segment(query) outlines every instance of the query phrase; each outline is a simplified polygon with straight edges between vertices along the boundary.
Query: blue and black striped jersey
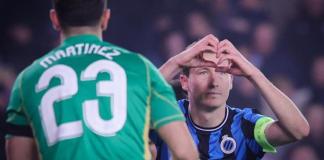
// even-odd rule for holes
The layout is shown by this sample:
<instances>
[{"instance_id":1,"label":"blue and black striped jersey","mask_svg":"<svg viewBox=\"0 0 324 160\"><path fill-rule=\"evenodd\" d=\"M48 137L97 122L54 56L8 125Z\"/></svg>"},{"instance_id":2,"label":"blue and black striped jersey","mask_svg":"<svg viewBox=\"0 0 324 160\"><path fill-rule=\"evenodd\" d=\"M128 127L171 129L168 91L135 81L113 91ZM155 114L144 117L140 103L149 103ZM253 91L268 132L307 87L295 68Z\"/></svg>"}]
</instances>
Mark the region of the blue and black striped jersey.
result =
<instances>
[{"instance_id":1,"label":"blue and black striped jersey","mask_svg":"<svg viewBox=\"0 0 324 160\"><path fill-rule=\"evenodd\" d=\"M257 121L261 118L266 116L258 114L254 109L248 108L243 109L233 108L229 106L226 106L226 110L225 117L221 124L213 128L206 128L199 126L192 121L188 113L188 109L189 103L187 100L179 100L178 102L179 106L184 114L186 118L186 122L192 137L196 145L200 155L200 159L221 159L242 160L246 160L261 159L264 154L263 149L257 142L254 137L254 127ZM162 160L166 160L171 159L171 153L168 149L166 144L159 138L155 131L151 131L150 136L151 140L155 143L158 151L157 159Z\"/></svg>"}]
</instances>

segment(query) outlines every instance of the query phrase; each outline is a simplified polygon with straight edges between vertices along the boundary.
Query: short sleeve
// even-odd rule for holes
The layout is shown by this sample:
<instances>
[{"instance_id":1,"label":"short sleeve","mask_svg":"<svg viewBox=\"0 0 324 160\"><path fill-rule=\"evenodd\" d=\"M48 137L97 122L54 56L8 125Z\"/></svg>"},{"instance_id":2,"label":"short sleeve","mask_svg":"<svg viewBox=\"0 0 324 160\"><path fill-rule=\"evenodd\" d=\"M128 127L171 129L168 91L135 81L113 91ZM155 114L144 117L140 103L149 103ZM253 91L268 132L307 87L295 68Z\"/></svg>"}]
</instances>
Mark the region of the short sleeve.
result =
<instances>
[{"instance_id":1,"label":"short sleeve","mask_svg":"<svg viewBox=\"0 0 324 160\"><path fill-rule=\"evenodd\" d=\"M242 126L244 134L247 139L247 144L252 151L256 154L263 154L263 152L275 152L275 148L267 142L266 137L264 132L266 128L270 123L274 121L272 118L259 114L258 110L248 108L243 110L244 112Z\"/></svg>"},{"instance_id":2,"label":"short sleeve","mask_svg":"<svg viewBox=\"0 0 324 160\"><path fill-rule=\"evenodd\" d=\"M20 74L16 80L12 89L8 106L6 112L6 118L7 116L6 123L6 127L7 137L12 135L23 136L32 136L31 127L30 129L29 123L23 108L24 107L22 93L21 87L22 83L21 81L22 79L22 74Z\"/></svg>"}]
</instances>

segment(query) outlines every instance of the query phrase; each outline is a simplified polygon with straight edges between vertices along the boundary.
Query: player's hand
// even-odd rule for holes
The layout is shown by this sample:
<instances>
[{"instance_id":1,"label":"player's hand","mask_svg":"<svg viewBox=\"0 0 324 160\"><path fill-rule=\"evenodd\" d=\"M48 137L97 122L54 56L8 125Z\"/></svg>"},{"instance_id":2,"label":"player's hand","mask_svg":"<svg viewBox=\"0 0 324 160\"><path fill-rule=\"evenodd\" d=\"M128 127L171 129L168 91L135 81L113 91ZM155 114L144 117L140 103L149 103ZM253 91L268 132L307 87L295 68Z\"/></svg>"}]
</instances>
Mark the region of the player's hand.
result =
<instances>
[{"instance_id":1,"label":"player's hand","mask_svg":"<svg viewBox=\"0 0 324 160\"><path fill-rule=\"evenodd\" d=\"M205 61L202 59L201 54L204 52L212 52L217 53L217 45L219 41L214 35L211 34L206 36L197 42L195 42L189 46L182 52L174 57L173 58L174 61L181 67L215 67L215 64L211 62Z\"/></svg>"},{"instance_id":2,"label":"player's hand","mask_svg":"<svg viewBox=\"0 0 324 160\"><path fill-rule=\"evenodd\" d=\"M225 67L217 67L216 69L219 71L224 72L235 75L240 76L244 76L248 78L251 77L254 72L258 70L255 66L246 59L234 46L229 40L226 39L218 43L218 54L220 55L220 59L217 64L217 65L221 64L226 60L231 62L231 65L229 65Z\"/></svg>"}]
</instances>

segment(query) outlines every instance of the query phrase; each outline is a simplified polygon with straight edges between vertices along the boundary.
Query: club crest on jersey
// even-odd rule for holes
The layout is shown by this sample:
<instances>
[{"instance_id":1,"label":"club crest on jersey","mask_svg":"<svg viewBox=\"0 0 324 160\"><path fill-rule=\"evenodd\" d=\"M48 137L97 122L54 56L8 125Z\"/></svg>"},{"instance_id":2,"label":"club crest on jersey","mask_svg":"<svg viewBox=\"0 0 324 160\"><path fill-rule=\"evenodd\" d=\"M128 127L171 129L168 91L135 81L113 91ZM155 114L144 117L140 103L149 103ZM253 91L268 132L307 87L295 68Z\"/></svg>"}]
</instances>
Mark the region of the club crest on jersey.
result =
<instances>
[{"instance_id":1,"label":"club crest on jersey","mask_svg":"<svg viewBox=\"0 0 324 160\"><path fill-rule=\"evenodd\" d=\"M230 154L234 152L236 148L236 142L233 138L228 136L229 135L224 135L222 138L222 140L220 146L221 149L223 153L228 154Z\"/></svg>"}]
</instances>

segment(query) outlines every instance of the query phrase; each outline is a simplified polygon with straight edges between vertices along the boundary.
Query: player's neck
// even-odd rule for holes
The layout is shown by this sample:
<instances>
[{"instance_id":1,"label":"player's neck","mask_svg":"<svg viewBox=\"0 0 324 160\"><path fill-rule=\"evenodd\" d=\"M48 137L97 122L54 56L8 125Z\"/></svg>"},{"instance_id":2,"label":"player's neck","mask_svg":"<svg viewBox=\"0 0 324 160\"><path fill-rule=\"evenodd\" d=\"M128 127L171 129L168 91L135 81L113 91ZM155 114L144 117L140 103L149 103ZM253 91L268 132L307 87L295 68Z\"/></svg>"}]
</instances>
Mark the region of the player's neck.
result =
<instances>
[{"instance_id":1,"label":"player's neck","mask_svg":"<svg viewBox=\"0 0 324 160\"><path fill-rule=\"evenodd\" d=\"M73 36L84 34L89 34L97 36L100 39L102 39L102 30L100 28L94 27L69 27L69 29L67 29L64 31L62 31L60 37L61 35L61 42L62 42L66 39Z\"/></svg>"},{"instance_id":2,"label":"player's neck","mask_svg":"<svg viewBox=\"0 0 324 160\"><path fill-rule=\"evenodd\" d=\"M215 127L222 123L225 117L226 107L226 105L223 106L215 109L216 110L210 111L207 112L207 111L200 109L196 106L191 104L189 104L189 107L190 115L194 123L202 127L209 128Z\"/></svg>"}]
</instances>

